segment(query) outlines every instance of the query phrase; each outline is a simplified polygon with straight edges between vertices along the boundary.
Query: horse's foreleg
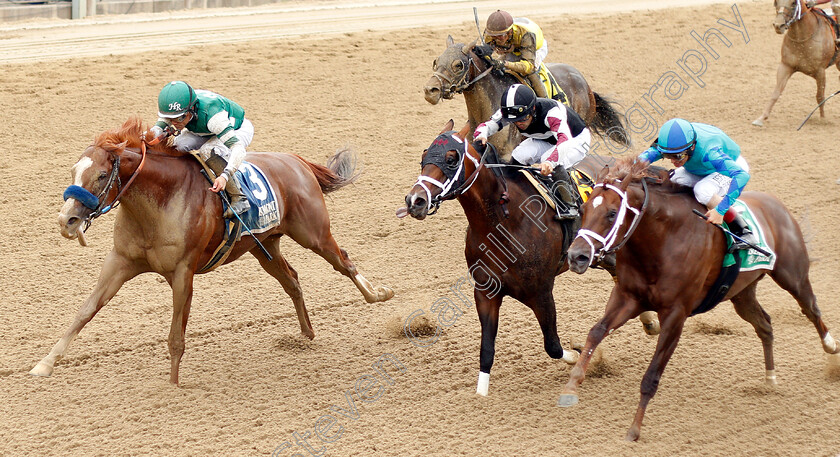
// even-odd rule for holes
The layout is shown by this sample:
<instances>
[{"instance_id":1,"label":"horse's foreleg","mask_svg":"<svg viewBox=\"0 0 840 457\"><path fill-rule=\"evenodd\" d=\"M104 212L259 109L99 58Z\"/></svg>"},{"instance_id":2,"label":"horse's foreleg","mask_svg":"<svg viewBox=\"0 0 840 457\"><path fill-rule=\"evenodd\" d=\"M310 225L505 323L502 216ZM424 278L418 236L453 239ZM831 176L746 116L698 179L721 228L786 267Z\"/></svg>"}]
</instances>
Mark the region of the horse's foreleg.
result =
<instances>
[{"instance_id":1,"label":"horse's foreleg","mask_svg":"<svg viewBox=\"0 0 840 457\"><path fill-rule=\"evenodd\" d=\"M190 310L193 288L194 271L184 265L180 265L168 280L172 288L173 294L173 313L168 342L171 363L170 382L175 385L179 385L179 367L185 348L185 331Z\"/></svg>"},{"instance_id":2,"label":"horse's foreleg","mask_svg":"<svg viewBox=\"0 0 840 457\"><path fill-rule=\"evenodd\" d=\"M555 301L550 289L547 293L541 295L530 302L525 304L531 308L535 315L539 323L544 339L544 345L546 353L553 359L561 359L568 364L572 365L578 361L578 353L573 350L564 351L561 344L557 333Z\"/></svg>"},{"instance_id":3,"label":"horse's foreleg","mask_svg":"<svg viewBox=\"0 0 840 457\"><path fill-rule=\"evenodd\" d=\"M788 80L794 72L792 68L780 62L777 72L776 86L766 107L761 116L752 122L753 125L758 126L764 126L763 121L769 118L770 113L774 105L781 95L785 87Z\"/></svg>"},{"instance_id":4,"label":"horse's foreleg","mask_svg":"<svg viewBox=\"0 0 840 457\"><path fill-rule=\"evenodd\" d=\"M306 309L302 292L298 279L298 274L291 266L282 255L279 248L279 238L269 238L263 242L265 248L274 259L269 262L266 257L255 248L251 252L259 261L262 267L272 276L279 281L285 292L289 295L293 302L299 322L301 330L301 334L311 340L315 335Z\"/></svg>"},{"instance_id":5,"label":"horse's foreleg","mask_svg":"<svg viewBox=\"0 0 840 457\"><path fill-rule=\"evenodd\" d=\"M61 339L54 345L49 354L40 361L29 373L33 375L46 377L52 374L55 363L63 357L68 346L83 328L95 315L100 309L111 300L124 283L139 273L122 257L112 251L106 258L103 264L98 281L92 293L78 311L74 320Z\"/></svg>"},{"instance_id":6,"label":"horse's foreleg","mask_svg":"<svg viewBox=\"0 0 840 457\"><path fill-rule=\"evenodd\" d=\"M626 435L626 441L637 441L639 437L643 419L647 406L657 391L661 376L678 343L686 317L681 311L680 307L674 307L675 311L665 317L654 355L641 383L640 400L634 419Z\"/></svg>"},{"instance_id":7,"label":"horse's foreleg","mask_svg":"<svg viewBox=\"0 0 840 457\"><path fill-rule=\"evenodd\" d=\"M501 294L497 294L492 298L488 298L480 291L476 289L474 295L481 328L480 363L480 369L476 392L478 395L487 396L489 389L489 378L495 355L495 341L498 329L498 322L499 310L502 300Z\"/></svg>"},{"instance_id":8,"label":"horse's foreleg","mask_svg":"<svg viewBox=\"0 0 840 457\"><path fill-rule=\"evenodd\" d=\"M751 324L762 343L765 365L765 379L768 385L776 385L776 378L774 369L773 350L773 334L770 317L761 307L756 297L756 290L757 282L754 282L736 295L731 298L733 304L736 312L740 317Z\"/></svg>"},{"instance_id":9,"label":"horse's foreleg","mask_svg":"<svg viewBox=\"0 0 840 457\"><path fill-rule=\"evenodd\" d=\"M618 291L618 286L613 290L604 316L590 331L579 359L572 370L569 379L558 400L558 406L567 407L572 406L578 403L577 389L583 381L589 363L597 347L606 335L620 327L630 319L640 315L641 309L637 300Z\"/></svg>"},{"instance_id":10,"label":"horse's foreleg","mask_svg":"<svg viewBox=\"0 0 840 457\"><path fill-rule=\"evenodd\" d=\"M826 117L825 116L824 110L825 106L824 105L820 105L824 99L826 82L825 70L821 68L816 73L814 77L817 84L816 101L819 106L820 116L822 118Z\"/></svg>"}]
</instances>

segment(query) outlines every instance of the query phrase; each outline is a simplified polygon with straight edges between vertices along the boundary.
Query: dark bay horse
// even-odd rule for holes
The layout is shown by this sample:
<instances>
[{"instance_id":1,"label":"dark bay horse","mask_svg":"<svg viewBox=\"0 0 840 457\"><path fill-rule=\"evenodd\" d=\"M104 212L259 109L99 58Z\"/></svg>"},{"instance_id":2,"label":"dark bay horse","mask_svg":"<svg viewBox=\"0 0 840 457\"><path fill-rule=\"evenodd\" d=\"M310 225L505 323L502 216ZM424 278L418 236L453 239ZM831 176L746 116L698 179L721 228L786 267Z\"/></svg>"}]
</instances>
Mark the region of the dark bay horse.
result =
<instances>
[{"instance_id":1,"label":"dark bay horse","mask_svg":"<svg viewBox=\"0 0 840 457\"><path fill-rule=\"evenodd\" d=\"M475 54L475 43L469 44L456 43L450 35L447 39L447 48L434 62L433 67L434 73L424 87L425 100L431 104L436 104L442 99L451 99L456 93L463 93L466 101L471 135L479 124L486 121L499 107L502 94L506 88L519 81L512 75L506 74L502 77L496 75L489 63ZM594 133L623 145L630 145L630 139L622 121L623 117L613 106L608 99L592 91L583 75L575 68L567 64L547 63L546 66L569 98L570 106L575 110ZM508 154L519 142L520 136L516 129L507 128L507 137L504 133L494 136L491 140L503 154Z\"/></svg>"},{"instance_id":2,"label":"dark bay horse","mask_svg":"<svg viewBox=\"0 0 840 457\"><path fill-rule=\"evenodd\" d=\"M805 0L774 0L777 14L773 25L777 33L784 34L781 51L781 59L777 71L775 88L763 113L752 124L758 126L763 126L774 105L781 95L789 78L796 72L801 72L815 79L817 84L816 100L819 105L824 99L826 80L825 69L834 64L840 71L840 64L832 26L826 17L805 5ZM824 107L820 106L820 117L825 117Z\"/></svg>"},{"instance_id":3,"label":"dark bay horse","mask_svg":"<svg viewBox=\"0 0 840 457\"><path fill-rule=\"evenodd\" d=\"M201 173L197 160L162 144L147 147L140 137L144 129L139 118L131 118L119 129L103 132L84 152L72 169L73 184L87 189L102 207L106 203L113 207L118 197L122 208L117 214L114 229L114 248L106 257L94 290L79 310L72 324L46 357L29 372L34 375L51 376L55 364L64 354L69 344L101 308L109 302L125 282L143 272L156 272L166 279L173 291L173 312L168 344L171 357L170 382L178 384L179 365L185 349L185 332L192 299L194 274L213 256L223 237L222 205L219 197L208 189L211 185ZM225 263L234 261L250 251L270 275L277 279L294 303L302 334L310 339L314 337L296 271L289 265L280 252L279 237L286 235L324 258L338 271L352 279L369 303L389 300L394 292L386 287L375 287L359 273L345 251L337 245L330 232L330 221L322 194L340 189L354 180L354 156L341 150L333 159L329 168L311 163L296 155L276 153L249 153L246 160L260 168L265 174L278 199L280 225L257 235L274 260L269 261L257 248L252 238L245 236L234 245ZM82 236L93 210L74 198L68 198L61 210L59 220L62 236L72 239Z\"/></svg>"},{"instance_id":4,"label":"dark bay horse","mask_svg":"<svg viewBox=\"0 0 840 457\"><path fill-rule=\"evenodd\" d=\"M641 396L636 414L627 434L627 440L638 440L646 407L656 392L664 369L677 345L686 320L703 300L720 272L725 248L724 233L692 214L692 209L702 209L689 188L671 183L665 178L661 185L644 178L648 170L641 164L632 164L632 158L624 159L600 182L584 206L582 226L568 253L571 271L583 274L595 257L618 245L616 264L617 280L607 304L604 316L590 331L581 355L558 402L559 406L571 406L578 402L577 391L594 350L604 337L643 311L655 311L660 319L661 331L653 357L641 383ZM741 272L723 299L732 301L738 315L753 326L763 345L767 384L776 384L773 357L773 335L770 319L756 298L756 285L766 274L796 299L802 312L815 326L826 353L840 353L840 346L830 334L822 319L809 278L810 261L803 236L795 219L779 200L762 192L744 192L740 198L751 208L763 230L769 247L777 256L772 268Z\"/></svg>"},{"instance_id":5,"label":"dark bay horse","mask_svg":"<svg viewBox=\"0 0 840 457\"><path fill-rule=\"evenodd\" d=\"M488 395L489 375L494 359L499 312L503 297L509 296L523 303L534 312L543 333L545 350L550 357L574 364L579 353L562 349L557 332L555 301L553 295L554 278L567 269L564 259L569 235L553 217L554 212L520 172L507 173L503 180L482 164L482 157L469 142L462 141L472 128L467 123L459 133L449 132L454 124L450 121L432 145L444 145L445 154L433 157L424 151L421 175L405 198L407 214L419 220L435 212L443 199L457 198L468 220L465 255L474 283L474 297L481 327L480 369L477 394ZM590 174L602 167L604 162L589 156L576 167ZM509 202L502 207L503 192ZM647 321L645 325L659 325Z\"/></svg>"}]
</instances>

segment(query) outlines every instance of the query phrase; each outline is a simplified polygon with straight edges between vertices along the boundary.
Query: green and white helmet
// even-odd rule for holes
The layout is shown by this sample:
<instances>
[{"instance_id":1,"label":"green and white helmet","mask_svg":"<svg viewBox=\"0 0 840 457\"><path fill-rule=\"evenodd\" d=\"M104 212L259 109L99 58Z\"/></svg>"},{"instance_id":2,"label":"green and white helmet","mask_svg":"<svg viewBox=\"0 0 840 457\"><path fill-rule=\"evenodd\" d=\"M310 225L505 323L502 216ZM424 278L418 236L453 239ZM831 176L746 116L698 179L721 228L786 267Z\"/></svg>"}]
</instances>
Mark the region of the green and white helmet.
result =
<instances>
[{"instance_id":1,"label":"green and white helmet","mask_svg":"<svg viewBox=\"0 0 840 457\"><path fill-rule=\"evenodd\" d=\"M186 113L194 106L197 101L196 93L190 85L182 81L172 81L163 88L158 97L159 116L165 118L176 118Z\"/></svg>"}]
</instances>

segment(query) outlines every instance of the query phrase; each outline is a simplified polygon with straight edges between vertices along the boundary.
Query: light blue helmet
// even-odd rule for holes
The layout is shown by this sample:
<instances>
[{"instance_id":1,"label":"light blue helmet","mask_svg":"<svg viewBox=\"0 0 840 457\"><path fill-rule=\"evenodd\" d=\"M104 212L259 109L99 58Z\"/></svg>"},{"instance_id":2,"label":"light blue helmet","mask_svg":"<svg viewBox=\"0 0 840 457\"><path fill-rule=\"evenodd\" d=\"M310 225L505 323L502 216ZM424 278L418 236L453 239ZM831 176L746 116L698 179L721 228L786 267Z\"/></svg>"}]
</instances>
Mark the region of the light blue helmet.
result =
<instances>
[{"instance_id":1,"label":"light blue helmet","mask_svg":"<svg viewBox=\"0 0 840 457\"><path fill-rule=\"evenodd\" d=\"M690 123L684 119L676 118L668 121L661 127L657 143L657 148L660 153L665 154L675 154L686 150L692 147L696 142L696 132Z\"/></svg>"}]
</instances>

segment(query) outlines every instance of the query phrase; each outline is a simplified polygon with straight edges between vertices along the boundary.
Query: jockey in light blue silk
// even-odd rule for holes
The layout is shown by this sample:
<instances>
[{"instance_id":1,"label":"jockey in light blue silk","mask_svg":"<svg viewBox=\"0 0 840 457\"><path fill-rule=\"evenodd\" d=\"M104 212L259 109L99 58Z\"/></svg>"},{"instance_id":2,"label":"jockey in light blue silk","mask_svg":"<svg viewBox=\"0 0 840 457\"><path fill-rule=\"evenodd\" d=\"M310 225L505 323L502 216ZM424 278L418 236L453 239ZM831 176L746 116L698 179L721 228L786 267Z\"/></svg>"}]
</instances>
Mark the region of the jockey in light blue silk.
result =
<instances>
[{"instance_id":1,"label":"jockey in light blue silk","mask_svg":"<svg viewBox=\"0 0 840 457\"><path fill-rule=\"evenodd\" d=\"M706 124L689 122L678 118L667 121L660 130L657 141L648 149L639 155L637 160L652 163L663 158L670 160L675 168L670 181L692 187L696 199L707 207L706 217L710 223L719 224L725 221L736 235L744 241L735 240L735 249L743 249L748 247L746 243L756 244L757 240L742 218L731 206L741 193L750 178L748 164L741 154L741 147L736 143L719 128Z\"/></svg>"}]
</instances>

